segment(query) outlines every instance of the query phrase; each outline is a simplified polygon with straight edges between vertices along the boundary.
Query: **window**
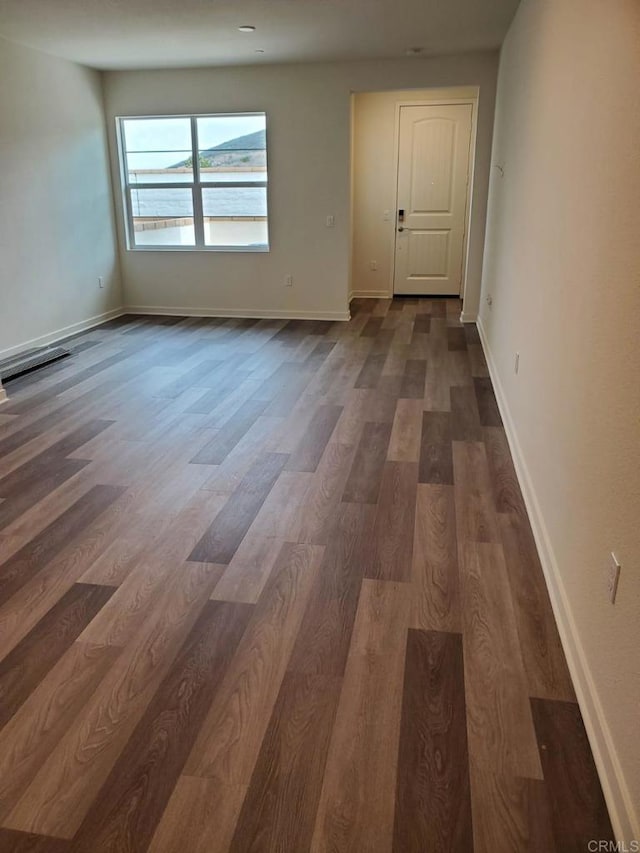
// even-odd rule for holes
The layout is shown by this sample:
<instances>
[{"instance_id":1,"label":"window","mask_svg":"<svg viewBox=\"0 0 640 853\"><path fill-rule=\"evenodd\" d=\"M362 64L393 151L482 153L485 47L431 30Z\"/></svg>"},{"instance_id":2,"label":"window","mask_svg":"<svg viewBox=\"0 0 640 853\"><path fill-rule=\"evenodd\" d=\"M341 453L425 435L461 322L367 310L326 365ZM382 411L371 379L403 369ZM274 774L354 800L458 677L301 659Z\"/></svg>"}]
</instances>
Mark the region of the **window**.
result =
<instances>
[{"instance_id":1,"label":"window","mask_svg":"<svg viewBox=\"0 0 640 853\"><path fill-rule=\"evenodd\" d=\"M128 243L129 249L168 250L268 251L266 117L264 113L163 117L124 117L118 119Z\"/></svg>"}]
</instances>

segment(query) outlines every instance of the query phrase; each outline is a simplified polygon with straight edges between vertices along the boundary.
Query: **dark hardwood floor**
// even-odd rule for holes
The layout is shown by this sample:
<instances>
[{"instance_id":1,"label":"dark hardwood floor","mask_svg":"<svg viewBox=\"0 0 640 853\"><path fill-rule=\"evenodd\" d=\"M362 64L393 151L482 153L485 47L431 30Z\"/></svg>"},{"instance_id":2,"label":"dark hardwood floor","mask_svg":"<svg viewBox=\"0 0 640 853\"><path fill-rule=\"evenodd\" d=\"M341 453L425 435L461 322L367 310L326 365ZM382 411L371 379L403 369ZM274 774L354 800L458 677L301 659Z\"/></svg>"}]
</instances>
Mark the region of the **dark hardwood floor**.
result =
<instances>
[{"instance_id":1,"label":"dark hardwood floor","mask_svg":"<svg viewBox=\"0 0 640 853\"><path fill-rule=\"evenodd\" d=\"M124 317L72 338L73 357L7 384L11 401L0 409L0 851L204 853L322 853L584 851L588 840L612 838L611 827L564 658L533 539L476 329L460 325L457 299L355 300L351 322Z\"/></svg>"}]
</instances>

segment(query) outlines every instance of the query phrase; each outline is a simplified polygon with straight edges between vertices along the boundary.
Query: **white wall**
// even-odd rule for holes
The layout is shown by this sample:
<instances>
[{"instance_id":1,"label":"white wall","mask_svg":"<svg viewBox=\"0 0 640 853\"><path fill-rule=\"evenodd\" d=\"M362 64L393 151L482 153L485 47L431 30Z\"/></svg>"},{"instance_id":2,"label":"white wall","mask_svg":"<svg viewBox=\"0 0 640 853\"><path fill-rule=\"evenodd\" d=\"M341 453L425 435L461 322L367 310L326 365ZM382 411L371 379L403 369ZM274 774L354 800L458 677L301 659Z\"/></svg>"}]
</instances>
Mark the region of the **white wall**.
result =
<instances>
[{"instance_id":1,"label":"white wall","mask_svg":"<svg viewBox=\"0 0 640 853\"><path fill-rule=\"evenodd\" d=\"M481 321L510 429L574 677L616 828L621 835L639 838L640 770L640 256L640 4L635 0L523 0L503 47L499 73L493 162L504 167L504 177L492 169L482 297L493 296L492 310L483 298ZM617 602L612 606L607 600L606 575L611 550L623 564ZM514 374L514 352L520 352L519 375Z\"/></svg>"},{"instance_id":2,"label":"white wall","mask_svg":"<svg viewBox=\"0 0 640 853\"><path fill-rule=\"evenodd\" d=\"M0 38L0 356L60 336L67 327L82 323L122 305L112 206L100 74ZM105 288L98 289L98 276L104 277Z\"/></svg>"},{"instance_id":3,"label":"white wall","mask_svg":"<svg viewBox=\"0 0 640 853\"><path fill-rule=\"evenodd\" d=\"M433 99L476 99L474 122L477 126L474 157L473 192L470 227L465 247L468 251L468 265L466 256L462 267L467 270L464 308L465 320L475 320L477 315L482 269L494 110L495 80L495 67L484 76L481 92L475 87L359 93L354 96L353 127L353 223L352 290L354 295L391 296L394 252L397 163L396 141L397 129L397 103ZM384 221L384 210L392 210L391 220ZM371 270L370 263L372 259L377 261L378 270Z\"/></svg>"},{"instance_id":4,"label":"white wall","mask_svg":"<svg viewBox=\"0 0 640 853\"><path fill-rule=\"evenodd\" d=\"M492 114L497 56L494 52L431 59L158 71L108 72L105 76L105 91L114 175L118 175L114 116L229 111L266 111L268 120L270 254L234 254L154 252L126 252L121 216L118 216L122 266L127 304L137 307L303 316L347 317L350 268L350 96L352 92L414 88L480 85L489 122ZM476 264L482 248L482 233L476 235ZM282 285L288 272L295 278L291 290ZM325 218L334 214L336 228L326 229ZM116 187L119 207L121 215L120 187Z\"/></svg>"}]
</instances>

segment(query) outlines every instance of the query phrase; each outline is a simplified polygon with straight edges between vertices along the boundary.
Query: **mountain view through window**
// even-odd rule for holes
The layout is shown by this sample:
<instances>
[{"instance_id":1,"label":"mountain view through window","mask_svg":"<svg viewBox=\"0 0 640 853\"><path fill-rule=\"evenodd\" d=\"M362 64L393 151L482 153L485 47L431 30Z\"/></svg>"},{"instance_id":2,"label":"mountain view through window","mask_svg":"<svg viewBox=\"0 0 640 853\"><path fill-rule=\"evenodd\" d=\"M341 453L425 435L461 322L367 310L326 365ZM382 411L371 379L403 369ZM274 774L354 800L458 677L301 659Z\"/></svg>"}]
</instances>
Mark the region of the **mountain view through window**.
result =
<instances>
[{"instance_id":1,"label":"mountain view through window","mask_svg":"<svg viewBox=\"0 0 640 853\"><path fill-rule=\"evenodd\" d=\"M266 119L265 114L176 117L120 118L120 128L130 248L210 248L222 250L264 250L268 249Z\"/></svg>"}]
</instances>

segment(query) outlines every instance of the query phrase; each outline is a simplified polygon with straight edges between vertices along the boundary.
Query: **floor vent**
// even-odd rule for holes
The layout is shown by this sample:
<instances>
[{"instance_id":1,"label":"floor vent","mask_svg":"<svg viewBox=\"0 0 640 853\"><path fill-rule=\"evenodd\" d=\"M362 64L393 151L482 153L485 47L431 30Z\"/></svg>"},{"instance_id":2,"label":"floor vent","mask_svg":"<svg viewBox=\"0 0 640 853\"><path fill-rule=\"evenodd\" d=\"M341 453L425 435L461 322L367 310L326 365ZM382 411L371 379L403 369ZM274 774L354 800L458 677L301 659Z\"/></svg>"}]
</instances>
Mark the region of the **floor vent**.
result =
<instances>
[{"instance_id":1,"label":"floor vent","mask_svg":"<svg viewBox=\"0 0 640 853\"><path fill-rule=\"evenodd\" d=\"M0 380L5 382L9 380L42 367L70 355L70 351L60 346L55 346L51 347L46 347L19 354L3 361L0 361Z\"/></svg>"}]
</instances>

